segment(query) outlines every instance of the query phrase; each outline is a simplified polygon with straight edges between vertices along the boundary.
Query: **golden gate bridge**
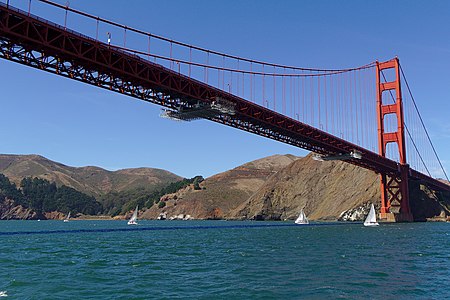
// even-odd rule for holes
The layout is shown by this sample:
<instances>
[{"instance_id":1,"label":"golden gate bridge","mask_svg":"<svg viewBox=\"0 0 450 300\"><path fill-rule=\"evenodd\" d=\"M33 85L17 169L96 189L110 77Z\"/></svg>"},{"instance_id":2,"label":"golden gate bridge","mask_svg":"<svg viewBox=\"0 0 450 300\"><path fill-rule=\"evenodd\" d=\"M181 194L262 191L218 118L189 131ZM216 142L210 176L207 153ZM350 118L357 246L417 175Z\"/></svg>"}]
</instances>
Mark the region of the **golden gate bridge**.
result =
<instances>
[{"instance_id":1,"label":"golden gate bridge","mask_svg":"<svg viewBox=\"0 0 450 300\"><path fill-rule=\"evenodd\" d=\"M381 202L380 218L391 221L412 221L413 217L409 203L409 180L415 180L438 192L450 191L450 186L440 180L448 178L429 136L398 58L383 62L376 61L360 67L341 69L302 68L250 59L220 52L181 42L130 27L48 0L21 1L26 7L16 8L8 1L0 4L0 57L12 61L123 94L162 106L161 116L178 121L210 120L312 151L318 160L344 160L380 174ZM35 11L44 14L43 5L47 11L45 18L35 15Z\"/></svg>"}]
</instances>

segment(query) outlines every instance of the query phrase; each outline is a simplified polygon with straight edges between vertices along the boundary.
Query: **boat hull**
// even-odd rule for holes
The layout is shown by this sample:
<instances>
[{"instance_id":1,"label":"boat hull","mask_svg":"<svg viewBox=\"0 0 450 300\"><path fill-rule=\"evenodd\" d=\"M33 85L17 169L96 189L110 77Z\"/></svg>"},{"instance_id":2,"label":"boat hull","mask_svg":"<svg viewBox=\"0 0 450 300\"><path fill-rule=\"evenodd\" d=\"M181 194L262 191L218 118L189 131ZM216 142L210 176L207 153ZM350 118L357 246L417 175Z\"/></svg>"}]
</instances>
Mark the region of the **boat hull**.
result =
<instances>
[{"instance_id":1,"label":"boat hull","mask_svg":"<svg viewBox=\"0 0 450 300\"><path fill-rule=\"evenodd\" d=\"M300 225L307 225L310 223L308 222L295 222L295 224Z\"/></svg>"},{"instance_id":2,"label":"boat hull","mask_svg":"<svg viewBox=\"0 0 450 300\"><path fill-rule=\"evenodd\" d=\"M364 223L364 226L368 227L372 227L379 226L379 223Z\"/></svg>"}]
</instances>

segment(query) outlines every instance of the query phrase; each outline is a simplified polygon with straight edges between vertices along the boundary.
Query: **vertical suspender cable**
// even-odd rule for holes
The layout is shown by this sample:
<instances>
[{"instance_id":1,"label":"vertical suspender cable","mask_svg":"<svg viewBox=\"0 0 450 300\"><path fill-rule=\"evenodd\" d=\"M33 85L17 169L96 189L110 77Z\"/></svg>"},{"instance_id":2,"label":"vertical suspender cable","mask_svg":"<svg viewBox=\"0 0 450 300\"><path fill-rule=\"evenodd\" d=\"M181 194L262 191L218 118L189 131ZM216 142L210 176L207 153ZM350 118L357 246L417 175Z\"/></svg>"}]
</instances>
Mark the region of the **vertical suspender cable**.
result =
<instances>
[{"instance_id":1,"label":"vertical suspender cable","mask_svg":"<svg viewBox=\"0 0 450 300\"><path fill-rule=\"evenodd\" d=\"M206 67L208 63L206 63L204 67L204 82L206 82L206 76L207 70L206 72L207 67ZM208 61L208 57L207 55L207 59Z\"/></svg>"},{"instance_id":2,"label":"vertical suspender cable","mask_svg":"<svg viewBox=\"0 0 450 300\"><path fill-rule=\"evenodd\" d=\"M217 77L217 88L220 89L220 75L221 71L219 67L217 70L218 79Z\"/></svg>"},{"instance_id":3,"label":"vertical suspender cable","mask_svg":"<svg viewBox=\"0 0 450 300\"><path fill-rule=\"evenodd\" d=\"M253 87L252 89L253 83L253 79L252 68L253 64L251 61L250 66L250 100L253 101Z\"/></svg>"},{"instance_id":4,"label":"vertical suspender cable","mask_svg":"<svg viewBox=\"0 0 450 300\"><path fill-rule=\"evenodd\" d=\"M351 140L354 144L355 140L354 137L354 133L355 129L353 125L353 115L354 117L353 110L353 100L352 77L352 72L349 72L349 91L350 109L350 128L349 126L351 133Z\"/></svg>"},{"instance_id":5,"label":"vertical suspender cable","mask_svg":"<svg viewBox=\"0 0 450 300\"><path fill-rule=\"evenodd\" d=\"M126 48L126 37L127 29L125 26L124 33L124 48Z\"/></svg>"},{"instance_id":6,"label":"vertical suspender cable","mask_svg":"<svg viewBox=\"0 0 450 300\"><path fill-rule=\"evenodd\" d=\"M314 107L313 90L313 77L309 77L310 83L310 102L311 116L311 120L310 125L314 125Z\"/></svg>"},{"instance_id":7,"label":"vertical suspender cable","mask_svg":"<svg viewBox=\"0 0 450 300\"><path fill-rule=\"evenodd\" d=\"M245 73L241 74L243 75L242 78L242 90L243 98L245 98Z\"/></svg>"},{"instance_id":8,"label":"vertical suspender cable","mask_svg":"<svg viewBox=\"0 0 450 300\"><path fill-rule=\"evenodd\" d=\"M67 28L67 21L68 9L67 9L69 4L68 3L67 1L65 12L64 25L64 30L68 29Z\"/></svg>"},{"instance_id":9,"label":"vertical suspender cable","mask_svg":"<svg viewBox=\"0 0 450 300\"><path fill-rule=\"evenodd\" d=\"M412 137L410 132L407 126L407 124L404 124L405 129L413 144L421 159L423 164L424 164L425 168L427 171L429 176L432 177L427 167L420 154L413 138ZM395 99L391 91L389 91L390 96L392 101L395 103ZM386 78L383 72L383 70L381 73L385 82L387 82ZM408 86L405 76L403 75L403 77L405 80L405 82L407 85ZM397 140L397 145L399 144ZM411 92L410 95L412 96ZM401 71L401 66L400 69ZM403 74L403 71L402 73ZM431 140L430 141L431 143Z\"/></svg>"},{"instance_id":10,"label":"vertical suspender cable","mask_svg":"<svg viewBox=\"0 0 450 300\"><path fill-rule=\"evenodd\" d=\"M170 42L170 68L172 71L173 67L172 54L172 50L173 44L174 43ZM206 67L205 70L206 72Z\"/></svg>"},{"instance_id":11,"label":"vertical suspender cable","mask_svg":"<svg viewBox=\"0 0 450 300\"><path fill-rule=\"evenodd\" d=\"M191 77L191 70L192 54L192 47L189 47L189 60L190 64L189 65L188 76Z\"/></svg>"},{"instance_id":12,"label":"vertical suspender cable","mask_svg":"<svg viewBox=\"0 0 450 300\"><path fill-rule=\"evenodd\" d=\"M320 88L320 80L321 76L317 76L318 88L318 125L319 129L323 130L322 126L323 127L321 123L321 105Z\"/></svg>"},{"instance_id":13,"label":"vertical suspender cable","mask_svg":"<svg viewBox=\"0 0 450 300\"><path fill-rule=\"evenodd\" d=\"M400 65L400 69L405 82L409 93L411 97L412 102L416 110L420 121L422 125L425 132L427 138L438 161L439 164L447 180L448 182L449 180L449 179L441 162L437 154L437 153L426 128L424 124L423 120L418 109L415 101L408 83L403 71L402 67Z\"/></svg>"},{"instance_id":14,"label":"vertical suspender cable","mask_svg":"<svg viewBox=\"0 0 450 300\"><path fill-rule=\"evenodd\" d=\"M328 131L328 109L327 92L327 75L325 75L324 78L324 93L325 111L325 130Z\"/></svg>"},{"instance_id":15,"label":"vertical suspender cable","mask_svg":"<svg viewBox=\"0 0 450 300\"><path fill-rule=\"evenodd\" d=\"M264 63L262 66L262 74L263 72L262 79L262 90L263 94L262 98L263 106L264 106L266 100L265 93L265 78L264 67ZM267 100L267 108L269 107L268 102Z\"/></svg>"},{"instance_id":16,"label":"vertical suspender cable","mask_svg":"<svg viewBox=\"0 0 450 300\"><path fill-rule=\"evenodd\" d=\"M237 94L239 97L240 91L240 80L239 75L240 77L240 72L237 72ZM237 70L240 71L240 61L238 58L237 63Z\"/></svg>"},{"instance_id":17,"label":"vertical suspender cable","mask_svg":"<svg viewBox=\"0 0 450 300\"><path fill-rule=\"evenodd\" d=\"M98 40L99 26L99 19L97 16L96 25L96 40Z\"/></svg>"},{"instance_id":18,"label":"vertical suspender cable","mask_svg":"<svg viewBox=\"0 0 450 300\"><path fill-rule=\"evenodd\" d=\"M301 98L301 85L300 85L302 77L297 77L297 95L298 117L298 121L300 121L301 114L303 114L302 108L301 103L302 105ZM302 119L303 121L303 116Z\"/></svg>"},{"instance_id":19,"label":"vertical suspender cable","mask_svg":"<svg viewBox=\"0 0 450 300\"><path fill-rule=\"evenodd\" d=\"M295 98L292 97L292 76L289 76L289 100L291 103L291 118L295 119Z\"/></svg>"},{"instance_id":20,"label":"vertical suspender cable","mask_svg":"<svg viewBox=\"0 0 450 300\"><path fill-rule=\"evenodd\" d=\"M273 91L274 107L274 111L276 111L276 78L275 76L276 70L274 65L273 69L274 67L273 75L274 73L273 78Z\"/></svg>"},{"instance_id":21,"label":"vertical suspender cable","mask_svg":"<svg viewBox=\"0 0 450 300\"><path fill-rule=\"evenodd\" d=\"M343 123L343 137L346 138L347 138L347 127L348 120L347 115L348 117L347 106L348 99L347 94L347 78L346 80L347 73L344 73L343 76L343 99L342 103L343 107L343 119L342 117Z\"/></svg>"},{"instance_id":22,"label":"vertical suspender cable","mask_svg":"<svg viewBox=\"0 0 450 300\"><path fill-rule=\"evenodd\" d=\"M353 75L354 83L354 90L355 108L355 114L356 118L355 120L356 134L356 138L355 142L359 145L360 144L359 135L359 118L361 117L360 115L358 119L358 101L356 79L356 71L354 71L354 77Z\"/></svg>"},{"instance_id":23,"label":"vertical suspender cable","mask_svg":"<svg viewBox=\"0 0 450 300\"><path fill-rule=\"evenodd\" d=\"M150 61L150 57L151 43L151 39L150 41L151 37L149 35L148 38L148 43L147 56L147 60Z\"/></svg>"},{"instance_id":24,"label":"vertical suspender cable","mask_svg":"<svg viewBox=\"0 0 450 300\"><path fill-rule=\"evenodd\" d=\"M341 93L340 74L338 74L337 77L337 94L336 99L337 97L337 103L336 107L337 111L337 136L340 137L341 127L341 114L342 108L340 103Z\"/></svg>"},{"instance_id":25,"label":"vertical suspender cable","mask_svg":"<svg viewBox=\"0 0 450 300\"><path fill-rule=\"evenodd\" d=\"M335 135L335 125L334 120L335 115L334 115L336 111L334 110L336 109L335 102L334 90L334 86L333 81L335 77L332 74L330 77L330 82L331 88L330 86L331 94L331 118L332 130L332 134Z\"/></svg>"},{"instance_id":26,"label":"vertical suspender cable","mask_svg":"<svg viewBox=\"0 0 450 300\"><path fill-rule=\"evenodd\" d=\"M285 116L286 112L286 103L285 86L285 76L284 76L286 73L285 67L283 70L282 83L282 112Z\"/></svg>"},{"instance_id":27,"label":"vertical suspender cable","mask_svg":"<svg viewBox=\"0 0 450 300\"><path fill-rule=\"evenodd\" d=\"M206 76L206 82L208 85L209 77L209 63L210 57L210 53L208 50L207 55L207 61Z\"/></svg>"},{"instance_id":28,"label":"vertical suspender cable","mask_svg":"<svg viewBox=\"0 0 450 300\"><path fill-rule=\"evenodd\" d=\"M306 80L303 76L302 78L302 121L305 122L306 120L306 115L305 117L306 111L306 103L305 105L306 99L306 95L305 82Z\"/></svg>"},{"instance_id":29,"label":"vertical suspender cable","mask_svg":"<svg viewBox=\"0 0 450 300\"><path fill-rule=\"evenodd\" d=\"M222 56L222 69L223 67L222 74L222 90L225 90L225 69L224 71L225 67L225 56Z\"/></svg>"},{"instance_id":30,"label":"vertical suspender cable","mask_svg":"<svg viewBox=\"0 0 450 300\"><path fill-rule=\"evenodd\" d=\"M230 83L229 85L230 91L228 92L233 93L233 71L230 71Z\"/></svg>"}]
</instances>

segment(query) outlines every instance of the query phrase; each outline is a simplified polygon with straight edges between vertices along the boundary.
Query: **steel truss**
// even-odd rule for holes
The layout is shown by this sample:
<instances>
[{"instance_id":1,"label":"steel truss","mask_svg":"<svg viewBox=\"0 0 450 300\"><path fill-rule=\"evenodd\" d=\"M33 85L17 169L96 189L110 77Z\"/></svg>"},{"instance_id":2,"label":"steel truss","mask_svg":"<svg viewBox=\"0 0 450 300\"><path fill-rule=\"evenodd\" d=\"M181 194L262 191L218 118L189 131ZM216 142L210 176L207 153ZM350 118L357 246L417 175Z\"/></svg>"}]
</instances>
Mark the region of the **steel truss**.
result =
<instances>
[{"instance_id":1,"label":"steel truss","mask_svg":"<svg viewBox=\"0 0 450 300\"><path fill-rule=\"evenodd\" d=\"M213 109L213 113L206 113L200 117L243 130L324 155L345 155L356 151L361 154L361 159L353 158L345 161L394 178L401 176L400 168L396 162L320 130L194 79L104 43L98 41L11 7L0 4L0 57L62 76L133 97L165 107L174 112L194 110L198 105L212 108L217 98L225 102L230 109ZM450 187L434 179L411 169L409 175L425 182L432 188L450 190Z\"/></svg>"}]
</instances>

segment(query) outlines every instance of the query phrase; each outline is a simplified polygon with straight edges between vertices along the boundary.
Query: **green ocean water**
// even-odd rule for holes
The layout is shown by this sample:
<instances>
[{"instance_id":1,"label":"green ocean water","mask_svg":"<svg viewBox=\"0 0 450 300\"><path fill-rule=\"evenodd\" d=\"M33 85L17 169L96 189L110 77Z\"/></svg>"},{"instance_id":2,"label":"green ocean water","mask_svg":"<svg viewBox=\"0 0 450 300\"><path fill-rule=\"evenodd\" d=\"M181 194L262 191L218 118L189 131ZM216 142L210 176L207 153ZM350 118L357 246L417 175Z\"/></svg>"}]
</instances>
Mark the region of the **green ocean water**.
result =
<instances>
[{"instance_id":1,"label":"green ocean water","mask_svg":"<svg viewBox=\"0 0 450 300\"><path fill-rule=\"evenodd\" d=\"M375 228L367 228L359 224L314 224L307 226L294 226L286 222L174 221L140 221L140 225L133 227L126 225L126 221L73 221L66 223L59 221L0 221L0 299L450 299L450 223L383 224Z\"/></svg>"}]
</instances>

